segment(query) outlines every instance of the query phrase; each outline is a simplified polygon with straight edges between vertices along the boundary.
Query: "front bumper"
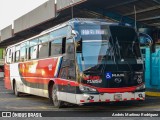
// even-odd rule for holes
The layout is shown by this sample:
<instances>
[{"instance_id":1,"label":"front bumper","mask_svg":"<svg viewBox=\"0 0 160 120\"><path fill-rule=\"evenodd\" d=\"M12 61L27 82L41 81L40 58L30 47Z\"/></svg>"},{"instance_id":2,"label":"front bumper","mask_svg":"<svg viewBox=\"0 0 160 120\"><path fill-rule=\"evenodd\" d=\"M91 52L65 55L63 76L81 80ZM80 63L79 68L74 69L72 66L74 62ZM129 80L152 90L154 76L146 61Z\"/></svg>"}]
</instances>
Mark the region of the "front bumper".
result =
<instances>
[{"instance_id":1,"label":"front bumper","mask_svg":"<svg viewBox=\"0 0 160 120\"><path fill-rule=\"evenodd\" d=\"M77 104L91 103L96 102L117 102L122 101L137 100L145 100L145 92L134 92L136 93L130 92L126 92L122 93L108 93L92 94L77 94L76 96Z\"/></svg>"}]
</instances>

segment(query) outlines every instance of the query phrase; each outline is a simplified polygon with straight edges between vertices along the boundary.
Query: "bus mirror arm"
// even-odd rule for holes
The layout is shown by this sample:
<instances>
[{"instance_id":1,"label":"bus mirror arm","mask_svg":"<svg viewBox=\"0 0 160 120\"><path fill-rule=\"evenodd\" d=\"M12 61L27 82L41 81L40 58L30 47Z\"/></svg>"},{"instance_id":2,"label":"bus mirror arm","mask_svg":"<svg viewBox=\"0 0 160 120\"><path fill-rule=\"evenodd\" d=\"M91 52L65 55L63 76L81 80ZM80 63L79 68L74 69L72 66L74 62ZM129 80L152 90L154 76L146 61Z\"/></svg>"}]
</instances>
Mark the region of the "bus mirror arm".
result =
<instances>
[{"instance_id":1,"label":"bus mirror arm","mask_svg":"<svg viewBox=\"0 0 160 120\"><path fill-rule=\"evenodd\" d=\"M79 35L78 31L74 30L71 30L71 36L78 37L76 36L80 36Z\"/></svg>"}]
</instances>

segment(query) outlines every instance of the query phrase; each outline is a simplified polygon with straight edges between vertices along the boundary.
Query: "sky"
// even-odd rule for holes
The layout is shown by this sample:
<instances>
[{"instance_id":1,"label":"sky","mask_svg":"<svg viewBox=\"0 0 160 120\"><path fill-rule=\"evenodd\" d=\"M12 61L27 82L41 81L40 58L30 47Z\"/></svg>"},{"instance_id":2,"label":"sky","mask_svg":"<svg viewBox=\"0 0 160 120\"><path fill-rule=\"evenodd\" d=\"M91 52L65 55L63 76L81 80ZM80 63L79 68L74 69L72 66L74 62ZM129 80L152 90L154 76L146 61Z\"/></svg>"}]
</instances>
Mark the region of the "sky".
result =
<instances>
[{"instance_id":1,"label":"sky","mask_svg":"<svg viewBox=\"0 0 160 120\"><path fill-rule=\"evenodd\" d=\"M6 27L12 24L13 26L13 21L18 18L34 9L45 2L49 0L0 0L0 30L1 30Z\"/></svg>"}]
</instances>

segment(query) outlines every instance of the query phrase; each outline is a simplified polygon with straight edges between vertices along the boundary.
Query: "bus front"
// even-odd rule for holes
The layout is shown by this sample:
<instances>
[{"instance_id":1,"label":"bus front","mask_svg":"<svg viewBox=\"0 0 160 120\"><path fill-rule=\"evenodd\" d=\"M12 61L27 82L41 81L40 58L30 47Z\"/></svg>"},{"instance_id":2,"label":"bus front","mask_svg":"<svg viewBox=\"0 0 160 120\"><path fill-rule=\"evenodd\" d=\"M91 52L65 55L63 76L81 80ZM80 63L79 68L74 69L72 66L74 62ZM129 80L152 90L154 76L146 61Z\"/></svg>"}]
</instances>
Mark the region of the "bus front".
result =
<instances>
[{"instance_id":1,"label":"bus front","mask_svg":"<svg viewBox=\"0 0 160 120\"><path fill-rule=\"evenodd\" d=\"M78 77L77 77L80 84L77 93L79 93L76 98L77 98L77 103L81 103L100 102L123 101L134 100L140 100L140 101L145 99L145 88L143 70L143 61L141 55L139 43L136 32L133 28L126 26L120 26L117 24L110 24L102 22L83 22L76 25L75 29L78 33L76 37L76 52L77 66L78 70L77 71Z\"/></svg>"}]
</instances>

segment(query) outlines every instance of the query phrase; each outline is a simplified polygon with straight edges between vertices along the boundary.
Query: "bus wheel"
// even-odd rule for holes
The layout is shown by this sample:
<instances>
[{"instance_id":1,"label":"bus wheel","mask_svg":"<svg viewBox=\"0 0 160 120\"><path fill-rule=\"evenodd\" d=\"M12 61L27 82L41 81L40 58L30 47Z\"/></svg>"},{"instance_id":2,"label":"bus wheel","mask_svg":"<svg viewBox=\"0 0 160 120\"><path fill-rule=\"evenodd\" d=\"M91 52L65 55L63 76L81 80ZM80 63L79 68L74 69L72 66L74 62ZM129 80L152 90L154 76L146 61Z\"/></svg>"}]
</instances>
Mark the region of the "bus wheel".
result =
<instances>
[{"instance_id":1,"label":"bus wheel","mask_svg":"<svg viewBox=\"0 0 160 120\"><path fill-rule=\"evenodd\" d=\"M63 104L63 102L59 100L58 99L58 94L57 96L58 89L56 85L54 83L52 90L52 97L53 103L56 108L61 108Z\"/></svg>"},{"instance_id":2,"label":"bus wheel","mask_svg":"<svg viewBox=\"0 0 160 120\"><path fill-rule=\"evenodd\" d=\"M16 83L14 83L14 93L18 98L20 96L20 92L18 92Z\"/></svg>"}]
</instances>

